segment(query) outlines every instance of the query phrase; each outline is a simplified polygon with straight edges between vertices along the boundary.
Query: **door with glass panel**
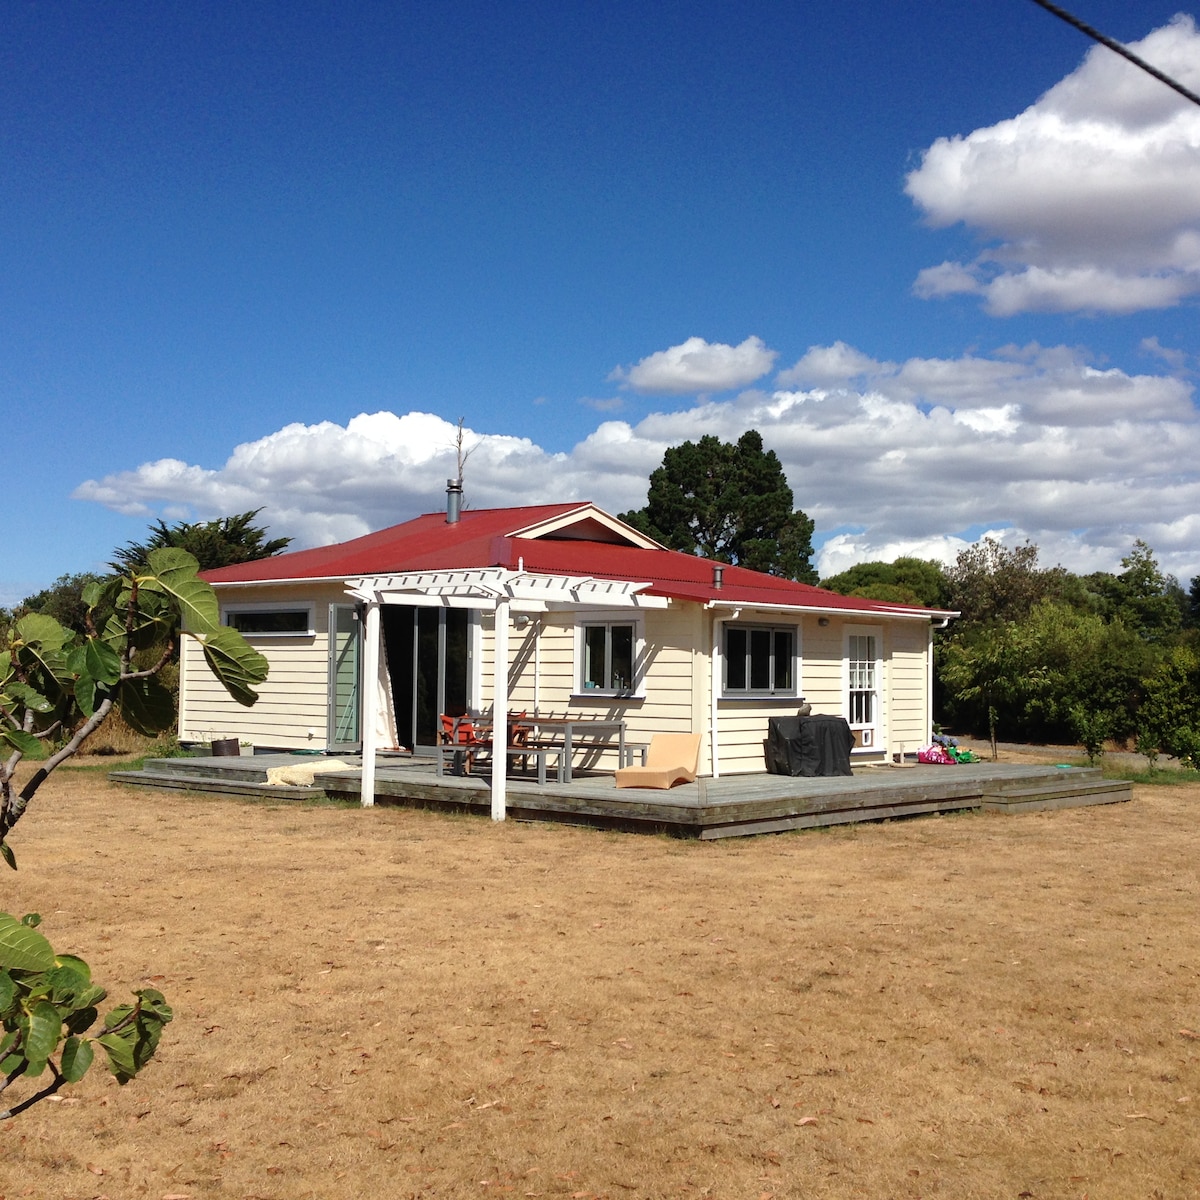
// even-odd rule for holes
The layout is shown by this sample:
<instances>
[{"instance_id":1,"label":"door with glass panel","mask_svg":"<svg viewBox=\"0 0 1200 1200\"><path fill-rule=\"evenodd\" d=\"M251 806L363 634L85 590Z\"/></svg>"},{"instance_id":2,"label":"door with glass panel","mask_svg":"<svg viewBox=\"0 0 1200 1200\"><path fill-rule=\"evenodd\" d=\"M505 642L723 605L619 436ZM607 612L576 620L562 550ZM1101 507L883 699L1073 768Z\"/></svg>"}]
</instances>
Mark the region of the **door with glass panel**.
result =
<instances>
[{"instance_id":1,"label":"door with glass panel","mask_svg":"<svg viewBox=\"0 0 1200 1200\"><path fill-rule=\"evenodd\" d=\"M327 747L331 752L346 753L361 751L360 713L361 709L361 622L355 605L331 604L329 614L329 693Z\"/></svg>"},{"instance_id":2,"label":"door with glass panel","mask_svg":"<svg viewBox=\"0 0 1200 1200\"><path fill-rule=\"evenodd\" d=\"M880 746L880 684L879 639L875 633L852 632L847 634L846 668L847 672L847 719L853 733L856 748L874 749Z\"/></svg>"},{"instance_id":3,"label":"door with glass panel","mask_svg":"<svg viewBox=\"0 0 1200 1200\"><path fill-rule=\"evenodd\" d=\"M468 693L471 613L464 609L419 606L385 605L382 611L384 648L395 710L398 743L415 751L437 744L440 714L461 715L467 711Z\"/></svg>"}]
</instances>

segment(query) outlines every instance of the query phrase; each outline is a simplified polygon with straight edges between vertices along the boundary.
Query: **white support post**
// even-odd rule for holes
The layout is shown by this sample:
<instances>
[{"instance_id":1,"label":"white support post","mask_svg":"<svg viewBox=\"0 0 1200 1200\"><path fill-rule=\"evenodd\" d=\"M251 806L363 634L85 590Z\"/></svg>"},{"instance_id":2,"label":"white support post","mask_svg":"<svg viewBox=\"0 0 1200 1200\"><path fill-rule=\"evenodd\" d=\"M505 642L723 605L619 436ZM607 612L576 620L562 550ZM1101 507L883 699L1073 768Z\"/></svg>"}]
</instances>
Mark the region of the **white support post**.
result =
<instances>
[{"instance_id":1,"label":"white support post","mask_svg":"<svg viewBox=\"0 0 1200 1200\"><path fill-rule=\"evenodd\" d=\"M923 745L928 745L932 742L933 728L933 685L934 639L934 627L931 621L928 629L926 654L925 721L925 736Z\"/></svg>"},{"instance_id":2,"label":"white support post","mask_svg":"<svg viewBox=\"0 0 1200 1200\"><path fill-rule=\"evenodd\" d=\"M534 654L533 707L534 715L540 715L541 646L542 620L540 615L535 618L533 635L534 639Z\"/></svg>"},{"instance_id":3,"label":"white support post","mask_svg":"<svg viewBox=\"0 0 1200 1200\"><path fill-rule=\"evenodd\" d=\"M496 601L493 646L494 651L493 674L493 730L491 816L494 821L504 821L506 814L507 737L509 632L510 601L506 595Z\"/></svg>"},{"instance_id":4,"label":"white support post","mask_svg":"<svg viewBox=\"0 0 1200 1200\"><path fill-rule=\"evenodd\" d=\"M366 605L361 672L361 741L362 747L361 806L368 807L374 806L379 694L378 679L380 643L380 607L378 601L372 599Z\"/></svg>"},{"instance_id":5,"label":"white support post","mask_svg":"<svg viewBox=\"0 0 1200 1200\"><path fill-rule=\"evenodd\" d=\"M710 696L710 750L712 779L720 778L720 766L718 737L719 725L719 700L722 678L721 642L724 623L714 613L712 629Z\"/></svg>"}]
</instances>

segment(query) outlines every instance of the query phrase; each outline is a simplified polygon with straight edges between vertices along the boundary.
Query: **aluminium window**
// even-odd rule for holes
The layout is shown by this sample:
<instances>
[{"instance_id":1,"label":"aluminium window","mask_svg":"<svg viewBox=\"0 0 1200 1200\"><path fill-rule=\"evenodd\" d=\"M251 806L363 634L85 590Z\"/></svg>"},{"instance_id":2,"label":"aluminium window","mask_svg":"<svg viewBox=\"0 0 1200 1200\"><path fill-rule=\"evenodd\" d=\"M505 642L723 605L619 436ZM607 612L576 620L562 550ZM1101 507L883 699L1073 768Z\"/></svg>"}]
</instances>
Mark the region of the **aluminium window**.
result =
<instances>
[{"instance_id":1,"label":"aluminium window","mask_svg":"<svg viewBox=\"0 0 1200 1200\"><path fill-rule=\"evenodd\" d=\"M594 695L598 693L617 696L629 696L638 693L640 686L639 665L642 643L641 621L625 619L586 620L577 625L576 656L576 685L579 694Z\"/></svg>"},{"instance_id":2,"label":"aluminium window","mask_svg":"<svg viewBox=\"0 0 1200 1200\"><path fill-rule=\"evenodd\" d=\"M724 630L724 694L728 696L747 695L771 695L796 696L796 650L797 632L795 626L779 626L733 623L726 623Z\"/></svg>"},{"instance_id":3,"label":"aluminium window","mask_svg":"<svg viewBox=\"0 0 1200 1200\"><path fill-rule=\"evenodd\" d=\"M222 613L223 623L236 629L246 637L311 637L315 633L312 605L250 605L225 608Z\"/></svg>"}]
</instances>

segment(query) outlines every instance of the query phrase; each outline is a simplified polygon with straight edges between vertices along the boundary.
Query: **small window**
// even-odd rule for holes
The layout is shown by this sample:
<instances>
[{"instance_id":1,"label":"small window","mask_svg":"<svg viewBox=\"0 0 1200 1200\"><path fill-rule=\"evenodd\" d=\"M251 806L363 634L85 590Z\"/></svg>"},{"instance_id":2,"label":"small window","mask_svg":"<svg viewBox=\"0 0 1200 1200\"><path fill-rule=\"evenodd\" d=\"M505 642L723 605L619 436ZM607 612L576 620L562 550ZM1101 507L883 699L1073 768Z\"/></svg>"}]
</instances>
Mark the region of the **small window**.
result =
<instances>
[{"instance_id":1,"label":"small window","mask_svg":"<svg viewBox=\"0 0 1200 1200\"><path fill-rule=\"evenodd\" d=\"M725 627L725 694L730 695L796 695L795 669L796 631L794 627L780 627L728 623Z\"/></svg>"},{"instance_id":2,"label":"small window","mask_svg":"<svg viewBox=\"0 0 1200 1200\"><path fill-rule=\"evenodd\" d=\"M246 636L268 636L275 637L298 636L311 636L314 632L312 625L312 613L308 607L295 608L261 608L226 610L224 614L225 624L234 628Z\"/></svg>"},{"instance_id":3,"label":"small window","mask_svg":"<svg viewBox=\"0 0 1200 1200\"><path fill-rule=\"evenodd\" d=\"M611 694L628 695L635 691L638 632L635 623L614 621L601 623L586 623L581 626L579 649L579 687L581 692L592 693L598 691Z\"/></svg>"}]
</instances>

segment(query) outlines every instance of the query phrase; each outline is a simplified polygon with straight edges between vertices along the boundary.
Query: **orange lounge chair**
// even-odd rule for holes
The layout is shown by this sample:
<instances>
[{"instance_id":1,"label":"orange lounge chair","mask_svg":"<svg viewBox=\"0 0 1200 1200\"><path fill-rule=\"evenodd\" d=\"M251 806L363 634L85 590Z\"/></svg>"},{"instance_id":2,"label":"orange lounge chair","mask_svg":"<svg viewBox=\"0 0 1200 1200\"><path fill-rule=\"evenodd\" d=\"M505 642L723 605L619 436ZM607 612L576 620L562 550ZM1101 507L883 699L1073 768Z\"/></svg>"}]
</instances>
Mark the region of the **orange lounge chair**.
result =
<instances>
[{"instance_id":1,"label":"orange lounge chair","mask_svg":"<svg viewBox=\"0 0 1200 1200\"><path fill-rule=\"evenodd\" d=\"M653 734L647 751L646 765L621 768L616 771L616 787L621 788L645 788L668 789L678 783L695 782L697 775L701 734Z\"/></svg>"}]
</instances>

